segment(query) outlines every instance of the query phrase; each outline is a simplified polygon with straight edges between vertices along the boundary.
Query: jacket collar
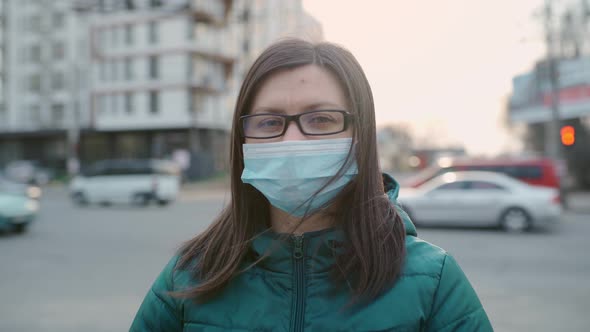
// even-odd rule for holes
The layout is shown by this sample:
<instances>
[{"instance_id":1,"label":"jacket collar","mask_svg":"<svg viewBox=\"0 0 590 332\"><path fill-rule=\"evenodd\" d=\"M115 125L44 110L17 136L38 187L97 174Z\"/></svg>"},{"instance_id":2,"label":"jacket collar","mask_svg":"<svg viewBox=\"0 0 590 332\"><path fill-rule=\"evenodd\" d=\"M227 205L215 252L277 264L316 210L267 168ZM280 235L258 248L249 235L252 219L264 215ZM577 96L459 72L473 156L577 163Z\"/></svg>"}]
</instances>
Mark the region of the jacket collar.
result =
<instances>
[{"instance_id":1,"label":"jacket collar","mask_svg":"<svg viewBox=\"0 0 590 332\"><path fill-rule=\"evenodd\" d=\"M345 240L344 232L338 228L330 228L319 231L304 233L298 240L296 236L288 234L279 234L274 232L270 229L266 229L254 238L251 245L253 259L265 256L257 266L278 273L290 273L293 267L293 259L296 249L296 241L301 240L303 254L305 265L307 270L313 273L320 273L329 271L334 263L334 259L341 251L342 244ZM390 200L396 207L398 212L403 220L407 236L417 236L416 230L408 216L398 205L397 200L399 189L399 185L395 179L389 175L383 173L383 179L386 192Z\"/></svg>"},{"instance_id":2,"label":"jacket collar","mask_svg":"<svg viewBox=\"0 0 590 332\"><path fill-rule=\"evenodd\" d=\"M390 200L396 207L396 209L402 219L403 220L406 232L406 235L417 236L417 232L415 227L408 215L402 208L397 201L399 193L400 187L398 182L389 174L384 173L382 174L383 178L385 191L388 196Z\"/></svg>"}]
</instances>

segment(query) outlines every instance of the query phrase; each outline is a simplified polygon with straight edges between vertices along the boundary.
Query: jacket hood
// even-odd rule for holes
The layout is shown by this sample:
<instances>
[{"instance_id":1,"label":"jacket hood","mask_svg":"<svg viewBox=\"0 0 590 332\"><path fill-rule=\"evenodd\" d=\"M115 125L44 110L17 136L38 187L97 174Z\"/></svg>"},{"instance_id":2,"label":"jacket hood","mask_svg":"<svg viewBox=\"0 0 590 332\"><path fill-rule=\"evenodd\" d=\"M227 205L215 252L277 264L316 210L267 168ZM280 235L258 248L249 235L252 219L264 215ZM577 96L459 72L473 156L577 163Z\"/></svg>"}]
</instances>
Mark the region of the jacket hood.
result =
<instances>
[{"instance_id":1,"label":"jacket hood","mask_svg":"<svg viewBox=\"0 0 590 332\"><path fill-rule=\"evenodd\" d=\"M395 206L397 211L402 219L403 220L406 232L406 235L417 236L417 232L415 227L408 215L397 202L398 197L400 188L399 184L390 174L383 173L384 189L390 200Z\"/></svg>"}]
</instances>

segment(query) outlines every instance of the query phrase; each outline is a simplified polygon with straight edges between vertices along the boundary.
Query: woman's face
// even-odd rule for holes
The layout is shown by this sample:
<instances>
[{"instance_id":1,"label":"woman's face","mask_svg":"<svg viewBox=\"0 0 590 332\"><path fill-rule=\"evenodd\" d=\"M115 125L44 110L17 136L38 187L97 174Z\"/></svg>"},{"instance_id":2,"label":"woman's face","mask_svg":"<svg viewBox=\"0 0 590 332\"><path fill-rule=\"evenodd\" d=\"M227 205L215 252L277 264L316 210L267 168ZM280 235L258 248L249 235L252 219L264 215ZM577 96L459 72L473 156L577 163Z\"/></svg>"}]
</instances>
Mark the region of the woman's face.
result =
<instances>
[{"instance_id":1,"label":"woman's face","mask_svg":"<svg viewBox=\"0 0 590 332\"><path fill-rule=\"evenodd\" d=\"M271 75L262 83L253 101L249 115L264 114L296 115L312 111L325 110L334 110L349 111L344 93L335 77L328 71L315 65L307 65L293 69L284 70ZM352 125L348 126L347 130L334 134L317 136L303 134L296 123L293 121L288 124L285 134L279 137L263 139L253 138L246 138L245 143L262 143L299 140L346 138L352 136ZM312 130L322 130L330 125L330 121L338 121L334 118L328 117L321 113L311 113L299 119L301 123ZM257 126L266 130L271 126L276 126L277 122L268 121Z\"/></svg>"}]
</instances>

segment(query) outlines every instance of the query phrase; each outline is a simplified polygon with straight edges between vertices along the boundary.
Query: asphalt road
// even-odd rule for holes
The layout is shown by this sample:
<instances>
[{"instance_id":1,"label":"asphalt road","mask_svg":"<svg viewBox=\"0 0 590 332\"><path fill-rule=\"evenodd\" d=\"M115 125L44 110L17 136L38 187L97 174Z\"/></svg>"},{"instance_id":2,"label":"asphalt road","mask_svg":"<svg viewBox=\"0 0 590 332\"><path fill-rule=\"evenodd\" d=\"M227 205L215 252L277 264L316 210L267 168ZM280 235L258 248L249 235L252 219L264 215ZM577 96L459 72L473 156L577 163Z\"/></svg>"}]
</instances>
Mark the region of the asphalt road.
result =
<instances>
[{"instance_id":1,"label":"asphalt road","mask_svg":"<svg viewBox=\"0 0 590 332\"><path fill-rule=\"evenodd\" d=\"M166 208L150 207L144 209L124 206L77 208L70 203L62 189L51 189L43 198L41 216L24 235L0 234L0 332L40 331L63 332L126 331L145 293L159 272L180 244L205 228L219 211L227 198L220 192L193 191L183 193L179 201ZM491 230L455 229L418 229L422 238L446 249L456 257L478 292L496 331L590 331L590 214L565 214L561 225L554 230L518 235L510 235Z\"/></svg>"}]
</instances>

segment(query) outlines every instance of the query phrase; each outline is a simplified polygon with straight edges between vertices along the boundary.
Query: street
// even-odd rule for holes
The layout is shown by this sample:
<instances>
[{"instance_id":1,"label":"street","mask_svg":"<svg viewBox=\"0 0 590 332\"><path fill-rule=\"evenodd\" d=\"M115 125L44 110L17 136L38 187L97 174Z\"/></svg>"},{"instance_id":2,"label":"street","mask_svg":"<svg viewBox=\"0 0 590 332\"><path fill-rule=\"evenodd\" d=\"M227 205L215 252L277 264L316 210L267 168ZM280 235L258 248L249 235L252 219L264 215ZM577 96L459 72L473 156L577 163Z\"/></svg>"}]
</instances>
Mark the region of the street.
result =
<instances>
[{"instance_id":1,"label":"street","mask_svg":"<svg viewBox=\"0 0 590 332\"><path fill-rule=\"evenodd\" d=\"M185 191L177 202L166 208L155 207L141 208L126 206L77 208L68 200L65 188L48 189L42 200L41 214L26 234L0 234L0 332L43 331L67 332L72 331L127 331L142 299L152 282L179 245L206 227L229 197L221 191ZM566 213L560 226L551 230L515 235L493 230L451 229L417 229L420 237L444 248L456 257L479 294L496 331L588 331L590 327L590 258L590 213Z\"/></svg>"}]
</instances>

